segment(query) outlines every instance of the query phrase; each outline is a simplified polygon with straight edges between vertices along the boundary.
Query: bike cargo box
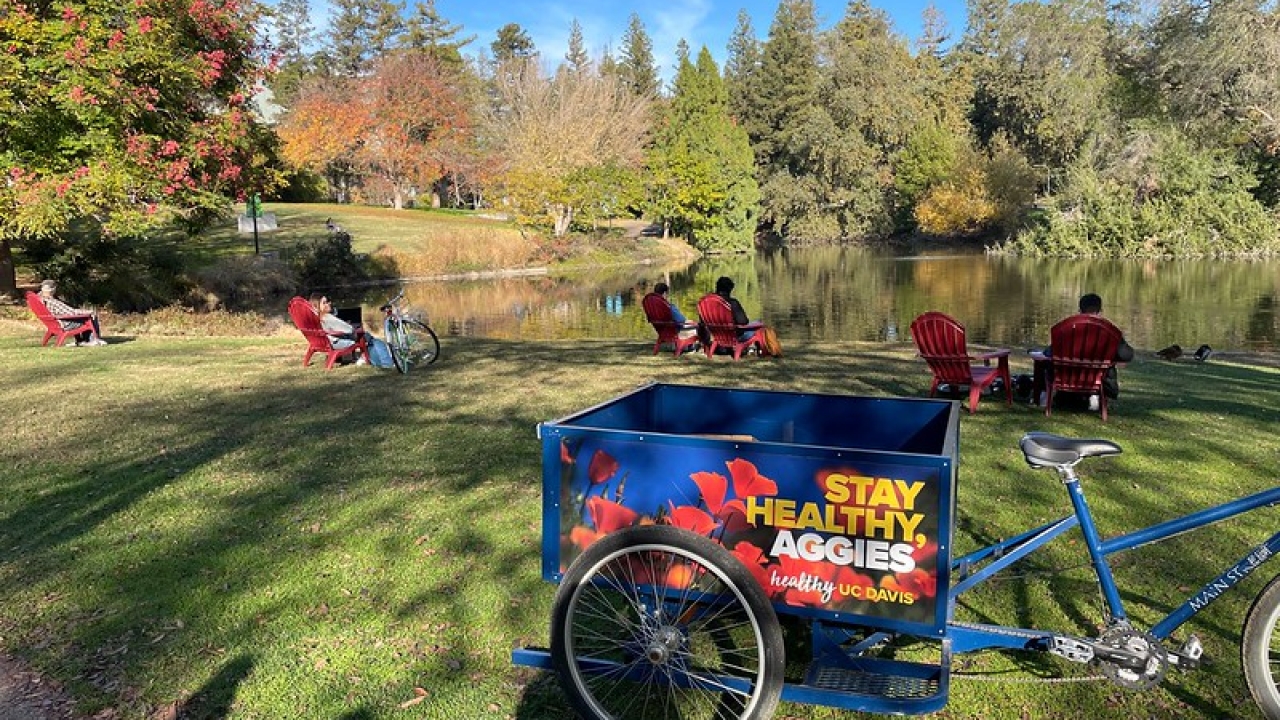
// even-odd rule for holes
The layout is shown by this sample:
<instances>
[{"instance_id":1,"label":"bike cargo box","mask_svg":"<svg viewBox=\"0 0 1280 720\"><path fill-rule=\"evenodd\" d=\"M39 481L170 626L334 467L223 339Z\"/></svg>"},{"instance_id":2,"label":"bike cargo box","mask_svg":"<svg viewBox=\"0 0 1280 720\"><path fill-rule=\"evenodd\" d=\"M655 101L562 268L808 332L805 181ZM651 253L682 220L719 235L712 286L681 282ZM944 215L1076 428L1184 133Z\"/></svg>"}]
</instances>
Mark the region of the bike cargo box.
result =
<instances>
[{"instance_id":1,"label":"bike cargo box","mask_svg":"<svg viewBox=\"0 0 1280 720\"><path fill-rule=\"evenodd\" d=\"M636 524L663 523L681 526L720 542L742 561L781 612L941 638L948 619L947 593L955 511L959 402L945 400L851 396L661 384L651 384L564 418L539 424L543 479L543 575L555 583L578 555L599 536Z\"/></svg>"}]
</instances>

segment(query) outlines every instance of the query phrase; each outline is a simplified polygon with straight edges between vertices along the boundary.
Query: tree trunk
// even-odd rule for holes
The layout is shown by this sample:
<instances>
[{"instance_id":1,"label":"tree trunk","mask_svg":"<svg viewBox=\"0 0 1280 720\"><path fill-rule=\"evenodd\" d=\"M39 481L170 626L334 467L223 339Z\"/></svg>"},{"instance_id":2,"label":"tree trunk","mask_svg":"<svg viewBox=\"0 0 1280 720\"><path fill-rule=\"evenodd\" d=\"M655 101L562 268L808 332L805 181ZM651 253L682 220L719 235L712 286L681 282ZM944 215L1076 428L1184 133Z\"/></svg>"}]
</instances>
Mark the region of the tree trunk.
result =
<instances>
[{"instance_id":1,"label":"tree trunk","mask_svg":"<svg viewBox=\"0 0 1280 720\"><path fill-rule=\"evenodd\" d=\"M5 238L0 238L0 297L6 296L17 299L16 277L16 270L12 255L12 248L9 240Z\"/></svg>"},{"instance_id":2,"label":"tree trunk","mask_svg":"<svg viewBox=\"0 0 1280 720\"><path fill-rule=\"evenodd\" d=\"M554 211L554 237L562 237L567 234L571 224L573 215L573 210L571 206L565 205L557 205Z\"/></svg>"},{"instance_id":3,"label":"tree trunk","mask_svg":"<svg viewBox=\"0 0 1280 720\"><path fill-rule=\"evenodd\" d=\"M399 210L403 209L403 195L401 189L397 183L394 187L393 208Z\"/></svg>"}]
</instances>

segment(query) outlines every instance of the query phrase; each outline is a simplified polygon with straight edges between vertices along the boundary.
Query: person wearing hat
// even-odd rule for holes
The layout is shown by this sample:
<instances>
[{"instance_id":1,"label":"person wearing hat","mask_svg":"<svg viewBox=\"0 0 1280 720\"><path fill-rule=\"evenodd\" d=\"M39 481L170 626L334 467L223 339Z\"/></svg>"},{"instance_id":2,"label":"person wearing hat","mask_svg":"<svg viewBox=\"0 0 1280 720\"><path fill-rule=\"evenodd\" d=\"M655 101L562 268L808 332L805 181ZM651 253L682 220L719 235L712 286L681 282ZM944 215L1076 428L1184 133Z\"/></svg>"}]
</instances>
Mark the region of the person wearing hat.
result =
<instances>
[{"instance_id":1,"label":"person wearing hat","mask_svg":"<svg viewBox=\"0 0 1280 720\"><path fill-rule=\"evenodd\" d=\"M53 279L44 279L41 284L39 295L48 310L54 317L59 319L60 325L64 329L80 324L83 317L87 316L91 318L92 330L76 334L76 346L100 346L108 344L102 339L98 318L95 310L76 308L54 296L58 284ZM62 318L74 318L68 320Z\"/></svg>"}]
</instances>

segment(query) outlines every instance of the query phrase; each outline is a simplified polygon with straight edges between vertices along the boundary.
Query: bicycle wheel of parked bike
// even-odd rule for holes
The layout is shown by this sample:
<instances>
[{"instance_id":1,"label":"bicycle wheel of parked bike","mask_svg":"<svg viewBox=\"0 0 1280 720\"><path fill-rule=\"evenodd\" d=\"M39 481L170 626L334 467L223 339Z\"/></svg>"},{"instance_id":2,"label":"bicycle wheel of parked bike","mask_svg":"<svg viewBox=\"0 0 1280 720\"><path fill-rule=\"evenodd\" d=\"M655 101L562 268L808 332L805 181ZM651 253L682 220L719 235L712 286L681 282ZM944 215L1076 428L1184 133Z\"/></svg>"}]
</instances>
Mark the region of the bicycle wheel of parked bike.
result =
<instances>
[{"instance_id":1,"label":"bicycle wheel of parked bike","mask_svg":"<svg viewBox=\"0 0 1280 720\"><path fill-rule=\"evenodd\" d=\"M1266 717L1273 719L1280 718L1280 632L1280 576L1271 581L1257 597L1247 615L1243 626L1241 650L1243 668L1247 685L1255 701Z\"/></svg>"},{"instance_id":2,"label":"bicycle wheel of parked bike","mask_svg":"<svg viewBox=\"0 0 1280 720\"><path fill-rule=\"evenodd\" d=\"M434 363L438 359L440 352L440 346L438 338L434 331L426 324L416 320L404 320L403 325L410 338L412 356L414 364L427 365Z\"/></svg>"},{"instance_id":3,"label":"bicycle wheel of parked bike","mask_svg":"<svg viewBox=\"0 0 1280 720\"><path fill-rule=\"evenodd\" d=\"M389 320L385 325L386 340L395 366L400 373L404 374L409 371L409 350L408 339L401 322Z\"/></svg>"}]
</instances>

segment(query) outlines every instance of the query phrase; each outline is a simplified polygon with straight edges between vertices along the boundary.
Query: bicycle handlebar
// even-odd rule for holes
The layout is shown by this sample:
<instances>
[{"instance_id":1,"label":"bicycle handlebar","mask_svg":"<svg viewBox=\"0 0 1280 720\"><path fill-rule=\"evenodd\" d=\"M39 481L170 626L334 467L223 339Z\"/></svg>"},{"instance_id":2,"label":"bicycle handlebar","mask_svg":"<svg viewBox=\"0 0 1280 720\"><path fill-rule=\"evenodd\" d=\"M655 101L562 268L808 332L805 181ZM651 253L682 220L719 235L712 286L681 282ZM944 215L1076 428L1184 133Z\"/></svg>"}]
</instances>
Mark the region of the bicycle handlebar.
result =
<instances>
[{"instance_id":1,"label":"bicycle handlebar","mask_svg":"<svg viewBox=\"0 0 1280 720\"><path fill-rule=\"evenodd\" d=\"M403 298L404 294L403 287L397 295L390 299L378 309L381 312L387 313L397 302Z\"/></svg>"}]
</instances>

